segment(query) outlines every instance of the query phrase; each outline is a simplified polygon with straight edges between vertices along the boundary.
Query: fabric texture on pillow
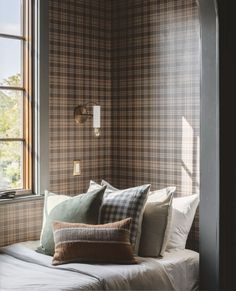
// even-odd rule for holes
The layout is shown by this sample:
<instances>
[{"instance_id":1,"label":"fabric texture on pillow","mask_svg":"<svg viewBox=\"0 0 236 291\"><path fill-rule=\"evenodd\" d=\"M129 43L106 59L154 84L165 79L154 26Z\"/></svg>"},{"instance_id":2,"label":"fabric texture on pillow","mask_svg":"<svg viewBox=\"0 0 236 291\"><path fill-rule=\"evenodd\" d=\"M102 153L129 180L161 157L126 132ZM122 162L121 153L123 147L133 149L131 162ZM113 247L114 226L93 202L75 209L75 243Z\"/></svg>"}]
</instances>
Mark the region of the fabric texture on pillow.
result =
<instances>
[{"instance_id":1,"label":"fabric texture on pillow","mask_svg":"<svg viewBox=\"0 0 236 291\"><path fill-rule=\"evenodd\" d=\"M55 246L55 251L52 263L53 265L57 265L72 262L83 262L106 263L132 264L137 263L133 255L132 247L130 241L130 232L129 232L131 220L130 218L113 223L98 225L94 225L75 223L68 223L57 221L53 223Z\"/></svg>"},{"instance_id":2,"label":"fabric texture on pillow","mask_svg":"<svg viewBox=\"0 0 236 291\"><path fill-rule=\"evenodd\" d=\"M87 192L89 192L95 190L101 189L102 187L106 186L106 191L105 189L104 197L109 194L113 192L119 190L113 187L108 183L106 184L102 184L101 182L101 185L92 180L90 180L90 184L88 189ZM104 180L101 181L104 182Z\"/></svg>"},{"instance_id":3,"label":"fabric texture on pillow","mask_svg":"<svg viewBox=\"0 0 236 291\"><path fill-rule=\"evenodd\" d=\"M100 188L104 187L92 180L90 180L89 188L88 188L87 192L89 192L95 190L102 189Z\"/></svg>"},{"instance_id":4,"label":"fabric texture on pillow","mask_svg":"<svg viewBox=\"0 0 236 291\"><path fill-rule=\"evenodd\" d=\"M139 243L141 234L139 230L142 222L142 218L145 204L150 187L150 185L143 185L141 186L135 187L127 189L114 191L110 192L111 193L106 192L104 196L100 212L100 220L99 218L100 223L107 223L117 221L129 217L133 218L132 219L130 233L130 240L133 247L135 253L138 253ZM109 186L107 186L109 192Z\"/></svg>"},{"instance_id":5,"label":"fabric texture on pillow","mask_svg":"<svg viewBox=\"0 0 236 291\"><path fill-rule=\"evenodd\" d=\"M106 190L109 191L113 192L116 191L121 190L117 188L116 188L106 181L104 180L102 180L101 183L102 186L107 186Z\"/></svg>"},{"instance_id":6,"label":"fabric texture on pillow","mask_svg":"<svg viewBox=\"0 0 236 291\"><path fill-rule=\"evenodd\" d=\"M174 193L176 189L176 187L172 187L174 186L170 187L169 187L153 191L151 191L147 201L148 203L151 202L162 202L167 200L170 196L173 198ZM166 229L165 230L164 237L160 254L160 256L163 256L166 249L168 240L170 235L170 230L172 214L172 199L171 199L168 210L167 219Z\"/></svg>"},{"instance_id":7,"label":"fabric texture on pillow","mask_svg":"<svg viewBox=\"0 0 236 291\"><path fill-rule=\"evenodd\" d=\"M173 198L172 207L172 217L170 229L170 236L167 245L166 252L172 252L172 251L185 249L187 238L192 225L193 221L199 202L199 197L198 193L193 195L176 198Z\"/></svg>"},{"instance_id":8,"label":"fabric texture on pillow","mask_svg":"<svg viewBox=\"0 0 236 291\"><path fill-rule=\"evenodd\" d=\"M160 241L162 241L160 253L157 249L153 248L152 251L149 251L150 256L155 257L160 256L158 255L163 256L166 249L168 240L170 233L170 229L172 213L172 207L170 207L172 203L172 198L174 193L176 189L176 187L167 187L162 189L151 191L149 192L146 205L145 204L144 213L148 202L149 203L153 202L157 203L164 202L168 204L169 205L165 207L166 210L167 220L165 224L165 220L161 219L165 226L162 225L162 230L164 227L164 237L159 237L158 243L160 244ZM103 179L101 183L103 186L107 186L106 191L114 192L115 191L119 190L104 180ZM141 219L138 227L138 231L139 241L142 234L142 219ZM168 199L171 199L169 204L167 203ZM152 205L154 208L158 205L154 204ZM147 253L142 252L144 257ZM149 211L150 214L150 207L148 207ZM96 183L94 182L93 187ZM144 241L144 236L143 238L143 243ZM155 209L158 210L158 208Z\"/></svg>"},{"instance_id":9,"label":"fabric texture on pillow","mask_svg":"<svg viewBox=\"0 0 236 291\"><path fill-rule=\"evenodd\" d=\"M161 202L167 199L171 193L174 193L176 189L176 187L172 186L171 187L167 187L162 189L151 191L149 193L147 202Z\"/></svg>"},{"instance_id":10,"label":"fabric texture on pillow","mask_svg":"<svg viewBox=\"0 0 236 291\"><path fill-rule=\"evenodd\" d=\"M163 245L168 222L171 219L168 219L171 207L171 204L173 196L173 192L171 192L166 198L163 202L158 201L154 202L152 196L152 202L149 202L149 197L152 195L149 195L145 208L143 216L141 236L139 248L139 256L148 257L159 257L163 248Z\"/></svg>"},{"instance_id":11,"label":"fabric texture on pillow","mask_svg":"<svg viewBox=\"0 0 236 291\"><path fill-rule=\"evenodd\" d=\"M44 214L44 218L40 241L41 246L40 246L37 251L48 255L54 255L54 241L53 236L52 223L54 220L58 220L68 222L77 222L93 224L97 224L99 216L99 210L101 205L104 192L106 187L102 187L101 189L95 190L85 194L81 194L73 197L62 195L58 195L51 192L45 191Z\"/></svg>"}]
</instances>

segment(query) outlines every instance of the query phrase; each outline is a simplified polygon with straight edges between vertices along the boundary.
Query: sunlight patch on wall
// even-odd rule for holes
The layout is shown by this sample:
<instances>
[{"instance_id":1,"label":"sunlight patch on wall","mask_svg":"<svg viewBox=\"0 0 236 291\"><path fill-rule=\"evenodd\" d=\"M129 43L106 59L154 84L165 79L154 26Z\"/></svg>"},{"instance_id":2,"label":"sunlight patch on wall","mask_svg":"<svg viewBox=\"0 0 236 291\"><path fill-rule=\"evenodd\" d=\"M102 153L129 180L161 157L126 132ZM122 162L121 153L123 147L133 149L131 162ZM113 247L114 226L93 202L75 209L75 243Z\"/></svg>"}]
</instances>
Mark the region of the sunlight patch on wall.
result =
<instances>
[{"instance_id":1,"label":"sunlight patch on wall","mask_svg":"<svg viewBox=\"0 0 236 291\"><path fill-rule=\"evenodd\" d=\"M193 174L193 152L194 136L194 132L192 127L183 115L182 117L182 143L181 164L181 168L182 176L181 191L183 195L188 195L192 194L193 182L192 176Z\"/></svg>"}]
</instances>

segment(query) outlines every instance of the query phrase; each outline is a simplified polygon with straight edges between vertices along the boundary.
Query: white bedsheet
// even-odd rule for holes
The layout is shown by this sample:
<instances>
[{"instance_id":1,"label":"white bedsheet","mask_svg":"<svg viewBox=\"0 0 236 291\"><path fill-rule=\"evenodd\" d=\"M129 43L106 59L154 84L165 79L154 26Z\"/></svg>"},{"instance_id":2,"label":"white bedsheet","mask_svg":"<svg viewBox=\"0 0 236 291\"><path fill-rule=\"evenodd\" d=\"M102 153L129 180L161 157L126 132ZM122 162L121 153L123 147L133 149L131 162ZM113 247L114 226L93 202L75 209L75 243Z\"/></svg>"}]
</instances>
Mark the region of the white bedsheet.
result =
<instances>
[{"instance_id":1,"label":"white bedsheet","mask_svg":"<svg viewBox=\"0 0 236 291\"><path fill-rule=\"evenodd\" d=\"M55 267L51 265L52 258L35 252L34 250L37 243L22 243L3 248L0 254L0 291L9 290L36 290L58 291L65 290L167 290L186 291L195 290L198 282L198 264L199 258L198 253L188 250L178 251L174 253L166 253L163 259L145 258L138 258L139 264L135 265L78 264L68 264Z\"/></svg>"}]
</instances>

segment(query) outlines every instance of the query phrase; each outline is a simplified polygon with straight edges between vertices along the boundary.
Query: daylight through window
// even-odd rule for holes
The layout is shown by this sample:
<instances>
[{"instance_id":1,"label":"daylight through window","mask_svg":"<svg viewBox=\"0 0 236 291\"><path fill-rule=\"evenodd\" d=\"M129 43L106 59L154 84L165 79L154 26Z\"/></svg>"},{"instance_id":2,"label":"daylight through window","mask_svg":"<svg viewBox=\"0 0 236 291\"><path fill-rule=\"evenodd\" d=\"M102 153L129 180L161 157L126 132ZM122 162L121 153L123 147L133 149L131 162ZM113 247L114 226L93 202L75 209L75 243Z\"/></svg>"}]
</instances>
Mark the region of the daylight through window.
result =
<instances>
[{"instance_id":1,"label":"daylight through window","mask_svg":"<svg viewBox=\"0 0 236 291\"><path fill-rule=\"evenodd\" d=\"M32 87L31 64L31 13L30 0L0 0L0 190L15 189L27 191L32 188L32 164L31 160L32 148L32 138L31 125L32 121L31 114Z\"/></svg>"}]
</instances>

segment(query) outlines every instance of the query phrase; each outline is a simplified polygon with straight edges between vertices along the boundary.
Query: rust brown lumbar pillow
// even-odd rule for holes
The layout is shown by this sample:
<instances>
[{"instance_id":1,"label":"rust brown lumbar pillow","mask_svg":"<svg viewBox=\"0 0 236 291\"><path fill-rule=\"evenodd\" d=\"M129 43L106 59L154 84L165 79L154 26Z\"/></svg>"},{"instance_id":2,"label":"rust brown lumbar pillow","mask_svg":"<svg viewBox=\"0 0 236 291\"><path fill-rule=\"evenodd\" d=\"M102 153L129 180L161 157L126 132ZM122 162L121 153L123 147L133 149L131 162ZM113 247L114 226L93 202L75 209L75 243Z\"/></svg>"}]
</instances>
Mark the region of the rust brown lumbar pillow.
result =
<instances>
[{"instance_id":1,"label":"rust brown lumbar pillow","mask_svg":"<svg viewBox=\"0 0 236 291\"><path fill-rule=\"evenodd\" d=\"M123 220L112 223L96 225L77 223L69 223L57 221L54 221L53 226L54 233L55 251L52 263L54 265L58 265L73 262L84 262L107 263L133 264L137 263L133 255L132 247L130 241L130 231L131 217Z\"/></svg>"}]
</instances>

